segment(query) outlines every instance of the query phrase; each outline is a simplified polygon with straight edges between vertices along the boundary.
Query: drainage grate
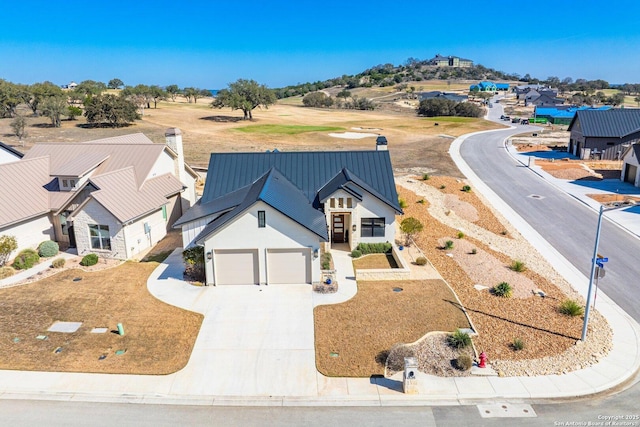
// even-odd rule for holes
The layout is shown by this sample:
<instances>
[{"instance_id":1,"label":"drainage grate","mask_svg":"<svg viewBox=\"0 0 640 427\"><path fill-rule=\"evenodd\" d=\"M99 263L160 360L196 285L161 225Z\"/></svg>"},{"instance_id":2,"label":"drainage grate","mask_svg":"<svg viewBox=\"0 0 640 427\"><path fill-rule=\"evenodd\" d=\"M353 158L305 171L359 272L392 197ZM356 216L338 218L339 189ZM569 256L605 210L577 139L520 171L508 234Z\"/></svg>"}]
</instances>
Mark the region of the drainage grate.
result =
<instances>
[{"instance_id":1,"label":"drainage grate","mask_svg":"<svg viewBox=\"0 0 640 427\"><path fill-rule=\"evenodd\" d=\"M535 194L532 194L528 196L527 197L540 200L546 198L543 196Z\"/></svg>"},{"instance_id":2,"label":"drainage grate","mask_svg":"<svg viewBox=\"0 0 640 427\"><path fill-rule=\"evenodd\" d=\"M502 404L480 405L477 406L482 418L510 418L533 417L537 417L536 413L530 405L526 404L508 404L504 403Z\"/></svg>"},{"instance_id":3,"label":"drainage grate","mask_svg":"<svg viewBox=\"0 0 640 427\"><path fill-rule=\"evenodd\" d=\"M399 287L394 287L393 290L393 292L402 292L403 290L403 288Z\"/></svg>"}]
</instances>

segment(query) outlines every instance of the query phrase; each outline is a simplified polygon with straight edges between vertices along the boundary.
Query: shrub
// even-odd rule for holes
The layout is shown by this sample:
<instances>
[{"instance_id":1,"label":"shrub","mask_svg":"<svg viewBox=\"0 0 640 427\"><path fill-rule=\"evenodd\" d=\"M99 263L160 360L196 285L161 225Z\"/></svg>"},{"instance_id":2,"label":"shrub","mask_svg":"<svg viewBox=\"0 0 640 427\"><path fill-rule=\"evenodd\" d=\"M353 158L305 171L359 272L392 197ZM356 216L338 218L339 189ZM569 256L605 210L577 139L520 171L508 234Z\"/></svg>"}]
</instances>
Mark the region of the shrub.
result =
<instances>
[{"instance_id":1,"label":"shrub","mask_svg":"<svg viewBox=\"0 0 640 427\"><path fill-rule=\"evenodd\" d=\"M509 233L505 230L503 230L502 232L501 230L501 235L505 236Z\"/></svg>"},{"instance_id":2,"label":"shrub","mask_svg":"<svg viewBox=\"0 0 640 427\"><path fill-rule=\"evenodd\" d=\"M519 338L515 338L511 345L514 350L517 351L524 349L525 345L523 341Z\"/></svg>"},{"instance_id":3,"label":"shrub","mask_svg":"<svg viewBox=\"0 0 640 427\"><path fill-rule=\"evenodd\" d=\"M460 230L457 234L457 238L459 239L463 239L465 236L465 234L461 231Z\"/></svg>"},{"instance_id":4,"label":"shrub","mask_svg":"<svg viewBox=\"0 0 640 427\"><path fill-rule=\"evenodd\" d=\"M454 245L454 242L451 240L447 240L444 247L446 250L450 250L453 249Z\"/></svg>"},{"instance_id":5,"label":"shrub","mask_svg":"<svg viewBox=\"0 0 640 427\"><path fill-rule=\"evenodd\" d=\"M25 249L18 254L14 261L13 266L15 269L22 270L28 269L32 267L39 262L40 257L36 251L32 249Z\"/></svg>"},{"instance_id":6,"label":"shrub","mask_svg":"<svg viewBox=\"0 0 640 427\"><path fill-rule=\"evenodd\" d=\"M423 266L427 264L427 259L424 257L417 257L415 261L416 264L420 266Z\"/></svg>"},{"instance_id":7,"label":"shrub","mask_svg":"<svg viewBox=\"0 0 640 427\"><path fill-rule=\"evenodd\" d=\"M466 193L471 192L471 187L468 185L466 185L462 187L462 191L466 192L468 192Z\"/></svg>"},{"instance_id":8,"label":"shrub","mask_svg":"<svg viewBox=\"0 0 640 427\"><path fill-rule=\"evenodd\" d=\"M446 187L446 185L442 184L440 187L440 189L445 189Z\"/></svg>"},{"instance_id":9,"label":"shrub","mask_svg":"<svg viewBox=\"0 0 640 427\"><path fill-rule=\"evenodd\" d=\"M377 253L390 253L392 247L391 243L387 242L382 242L378 243L359 243L356 249L361 252L362 255Z\"/></svg>"},{"instance_id":10,"label":"shrub","mask_svg":"<svg viewBox=\"0 0 640 427\"><path fill-rule=\"evenodd\" d=\"M405 244L408 246L415 235L422 231L424 227L422 223L417 219L413 217L409 217L402 220L400 224L400 229L406 235L406 240Z\"/></svg>"},{"instance_id":11,"label":"shrub","mask_svg":"<svg viewBox=\"0 0 640 427\"><path fill-rule=\"evenodd\" d=\"M57 258L53 260L51 265L52 265L53 268L61 268L65 265L66 261L64 258Z\"/></svg>"},{"instance_id":12,"label":"shrub","mask_svg":"<svg viewBox=\"0 0 640 427\"><path fill-rule=\"evenodd\" d=\"M462 371L466 371L472 368L472 360L470 356L466 354L461 354L455 361L456 368Z\"/></svg>"},{"instance_id":13,"label":"shrub","mask_svg":"<svg viewBox=\"0 0 640 427\"><path fill-rule=\"evenodd\" d=\"M562 302L559 308L560 313L570 316L578 316L584 314L584 308L575 301L570 299Z\"/></svg>"},{"instance_id":14,"label":"shrub","mask_svg":"<svg viewBox=\"0 0 640 427\"><path fill-rule=\"evenodd\" d=\"M398 200L399 205L401 209L405 209L407 207L407 203L404 199L400 198Z\"/></svg>"},{"instance_id":15,"label":"shrub","mask_svg":"<svg viewBox=\"0 0 640 427\"><path fill-rule=\"evenodd\" d=\"M14 273L15 275L15 269L11 267L7 266L5 267L0 267L0 280L12 276Z\"/></svg>"},{"instance_id":16,"label":"shrub","mask_svg":"<svg viewBox=\"0 0 640 427\"><path fill-rule=\"evenodd\" d=\"M386 366L389 370L397 372L404 370L404 357L415 357L415 353L414 349L403 344L396 344L390 350L386 359Z\"/></svg>"},{"instance_id":17,"label":"shrub","mask_svg":"<svg viewBox=\"0 0 640 427\"><path fill-rule=\"evenodd\" d=\"M426 174L423 174L422 179L425 180L425 181L430 179L430 175L428 173L424 173Z\"/></svg>"},{"instance_id":18,"label":"shrub","mask_svg":"<svg viewBox=\"0 0 640 427\"><path fill-rule=\"evenodd\" d=\"M517 261L513 261L511 265L510 264L510 269L516 272L523 272L526 270L526 266L524 262L515 260Z\"/></svg>"},{"instance_id":19,"label":"shrub","mask_svg":"<svg viewBox=\"0 0 640 427\"><path fill-rule=\"evenodd\" d=\"M493 294L500 297L508 298L512 296L512 287L506 282L501 282L501 283L493 287L492 290Z\"/></svg>"},{"instance_id":20,"label":"shrub","mask_svg":"<svg viewBox=\"0 0 640 427\"><path fill-rule=\"evenodd\" d=\"M49 240L48 241L44 241L39 245L38 249L38 253L40 257L49 258L54 256L58 254L59 250L59 244L53 241Z\"/></svg>"},{"instance_id":21,"label":"shrub","mask_svg":"<svg viewBox=\"0 0 640 427\"><path fill-rule=\"evenodd\" d=\"M475 254L473 255L477 254L477 250L478 249L474 248L471 250L471 254Z\"/></svg>"},{"instance_id":22,"label":"shrub","mask_svg":"<svg viewBox=\"0 0 640 427\"><path fill-rule=\"evenodd\" d=\"M92 253L85 255L82 259L80 263L83 266L92 266L98 263L98 257L95 253Z\"/></svg>"},{"instance_id":23,"label":"shrub","mask_svg":"<svg viewBox=\"0 0 640 427\"><path fill-rule=\"evenodd\" d=\"M417 201L417 203L422 204L426 203L425 202L425 200L423 199L421 199Z\"/></svg>"},{"instance_id":24,"label":"shrub","mask_svg":"<svg viewBox=\"0 0 640 427\"><path fill-rule=\"evenodd\" d=\"M351 252L351 257L354 258L358 258L362 256L362 252L360 250L356 249Z\"/></svg>"},{"instance_id":25,"label":"shrub","mask_svg":"<svg viewBox=\"0 0 640 427\"><path fill-rule=\"evenodd\" d=\"M331 266L331 263L332 257L330 253L323 253L321 257L321 269L325 270L329 270Z\"/></svg>"},{"instance_id":26,"label":"shrub","mask_svg":"<svg viewBox=\"0 0 640 427\"><path fill-rule=\"evenodd\" d=\"M17 249L18 245L15 236L3 235L0 238L0 267L4 266L10 255L13 251Z\"/></svg>"},{"instance_id":27,"label":"shrub","mask_svg":"<svg viewBox=\"0 0 640 427\"><path fill-rule=\"evenodd\" d=\"M448 345L454 348L459 349L467 347L471 344L471 338L468 333L463 332L459 330L457 330L451 334L447 337L447 341Z\"/></svg>"}]
</instances>

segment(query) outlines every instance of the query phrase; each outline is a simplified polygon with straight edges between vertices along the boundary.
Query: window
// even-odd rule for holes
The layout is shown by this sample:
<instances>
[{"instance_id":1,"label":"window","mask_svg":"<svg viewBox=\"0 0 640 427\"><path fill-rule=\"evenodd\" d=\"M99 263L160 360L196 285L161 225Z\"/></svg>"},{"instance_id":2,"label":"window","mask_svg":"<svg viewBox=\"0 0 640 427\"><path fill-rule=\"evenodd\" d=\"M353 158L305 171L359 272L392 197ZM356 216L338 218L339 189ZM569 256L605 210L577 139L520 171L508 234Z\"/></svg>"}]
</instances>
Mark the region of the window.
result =
<instances>
[{"instance_id":1,"label":"window","mask_svg":"<svg viewBox=\"0 0 640 427\"><path fill-rule=\"evenodd\" d=\"M361 237L385 237L385 218L361 218Z\"/></svg>"},{"instance_id":2,"label":"window","mask_svg":"<svg viewBox=\"0 0 640 427\"><path fill-rule=\"evenodd\" d=\"M91 244L91 249L104 250L111 250L111 246L109 232L109 227L105 225L89 225L90 238Z\"/></svg>"},{"instance_id":3,"label":"window","mask_svg":"<svg viewBox=\"0 0 640 427\"><path fill-rule=\"evenodd\" d=\"M72 179L73 180L68 181L70 182L70 187L73 187L71 188L75 187L76 183L76 181Z\"/></svg>"},{"instance_id":4,"label":"window","mask_svg":"<svg viewBox=\"0 0 640 427\"><path fill-rule=\"evenodd\" d=\"M332 198L330 200L330 208L335 208L335 200L336 199Z\"/></svg>"},{"instance_id":5,"label":"window","mask_svg":"<svg viewBox=\"0 0 640 427\"><path fill-rule=\"evenodd\" d=\"M338 207L340 208L344 208L344 199L342 198L338 198Z\"/></svg>"},{"instance_id":6,"label":"window","mask_svg":"<svg viewBox=\"0 0 640 427\"><path fill-rule=\"evenodd\" d=\"M352 208L353 206L352 198L348 198L346 199L347 201L347 205L346 203L347 208Z\"/></svg>"},{"instance_id":7,"label":"window","mask_svg":"<svg viewBox=\"0 0 640 427\"><path fill-rule=\"evenodd\" d=\"M68 187L68 180L64 179L62 181L62 186L64 187Z\"/></svg>"},{"instance_id":8,"label":"window","mask_svg":"<svg viewBox=\"0 0 640 427\"><path fill-rule=\"evenodd\" d=\"M258 211L258 227L260 228L264 228L266 225L266 220L265 211Z\"/></svg>"}]
</instances>

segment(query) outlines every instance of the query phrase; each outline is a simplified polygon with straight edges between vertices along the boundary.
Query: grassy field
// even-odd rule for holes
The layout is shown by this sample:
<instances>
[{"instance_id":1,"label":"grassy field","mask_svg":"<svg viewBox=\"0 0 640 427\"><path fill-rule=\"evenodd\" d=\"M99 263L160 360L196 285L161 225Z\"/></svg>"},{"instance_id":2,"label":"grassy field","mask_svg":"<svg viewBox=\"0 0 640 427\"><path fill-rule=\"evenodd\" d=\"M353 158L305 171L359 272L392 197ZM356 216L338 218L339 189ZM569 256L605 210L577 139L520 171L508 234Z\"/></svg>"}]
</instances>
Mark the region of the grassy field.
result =
<instances>
[{"instance_id":1,"label":"grassy field","mask_svg":"<svg viewBox=\"0 0 640 427\"><path fill-rule=\"evenodd\" d=\"M284 125L268 124L262 125L252 125L236 128L236 131L255 134L268 134L291 135L296 135L309 132L327 132L344 131L345 129L341 127L321 126Z\"/></svg>"}]
</instances>

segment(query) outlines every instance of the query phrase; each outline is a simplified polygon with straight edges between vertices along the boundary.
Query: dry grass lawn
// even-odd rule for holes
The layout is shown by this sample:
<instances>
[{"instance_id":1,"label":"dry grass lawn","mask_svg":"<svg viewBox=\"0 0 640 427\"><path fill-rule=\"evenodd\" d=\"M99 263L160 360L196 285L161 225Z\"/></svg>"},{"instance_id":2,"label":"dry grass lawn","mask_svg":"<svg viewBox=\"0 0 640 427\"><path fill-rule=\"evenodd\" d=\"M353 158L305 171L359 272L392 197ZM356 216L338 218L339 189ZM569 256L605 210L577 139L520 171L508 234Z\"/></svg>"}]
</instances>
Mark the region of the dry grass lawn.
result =
<instances>
[{"instance_id":1,"label":"dry grass lawn","mask_svg":"<svg viewBox=\"0 0 640 427\"><path fill-rule=\"evenodd\" d=\"M157 266L156 262L144 263L129 262L120 266L97 272L85 272L74 268L33 283L0 290L0 354L0 369L131 374L168 374L183 368L189 359L203 316L162 303L148 293L146 284L148 276ZM56 321L82 322L81 327L74 333L47 332L47 329ZM105 327L109 330L103 334L90 333L93 327ZM123 323L125 335L120 337L115 331L118 323ZM115 355L116 350L127 350L123 355ZM40 335L47 335L45 340L35 339Z\"/></svg>"},{"instance_id":2,"label":"dry grass lawn","mask_svg":"<svg viewBox=\"0 0 640 427\"><path fill-rule=\"evenodd\" d=\"M393 281L359 282L357 296L342 304L319 306L314 309L317 369L324 375L331 376L364 377L383 374L386 354L394 344L414 342L430 331L451 331L470 326L466 317L462 311L455 303L456 299L445 283L439 280L428 280L424 281ZM394 287L401 287L403 292L393 292Z\"/></svg>"},{"instance_id":3,"label":"dry grass lawn","mask_svg":"<svg viewBox=\"0 0 640 427\"><path fill-rule=\"evenodd\" d=\"M391 254L369 254L357 259L354 259L353 262L354 269L380 269L399 268L395 260Z\"/></svg>"}]
</instances>

